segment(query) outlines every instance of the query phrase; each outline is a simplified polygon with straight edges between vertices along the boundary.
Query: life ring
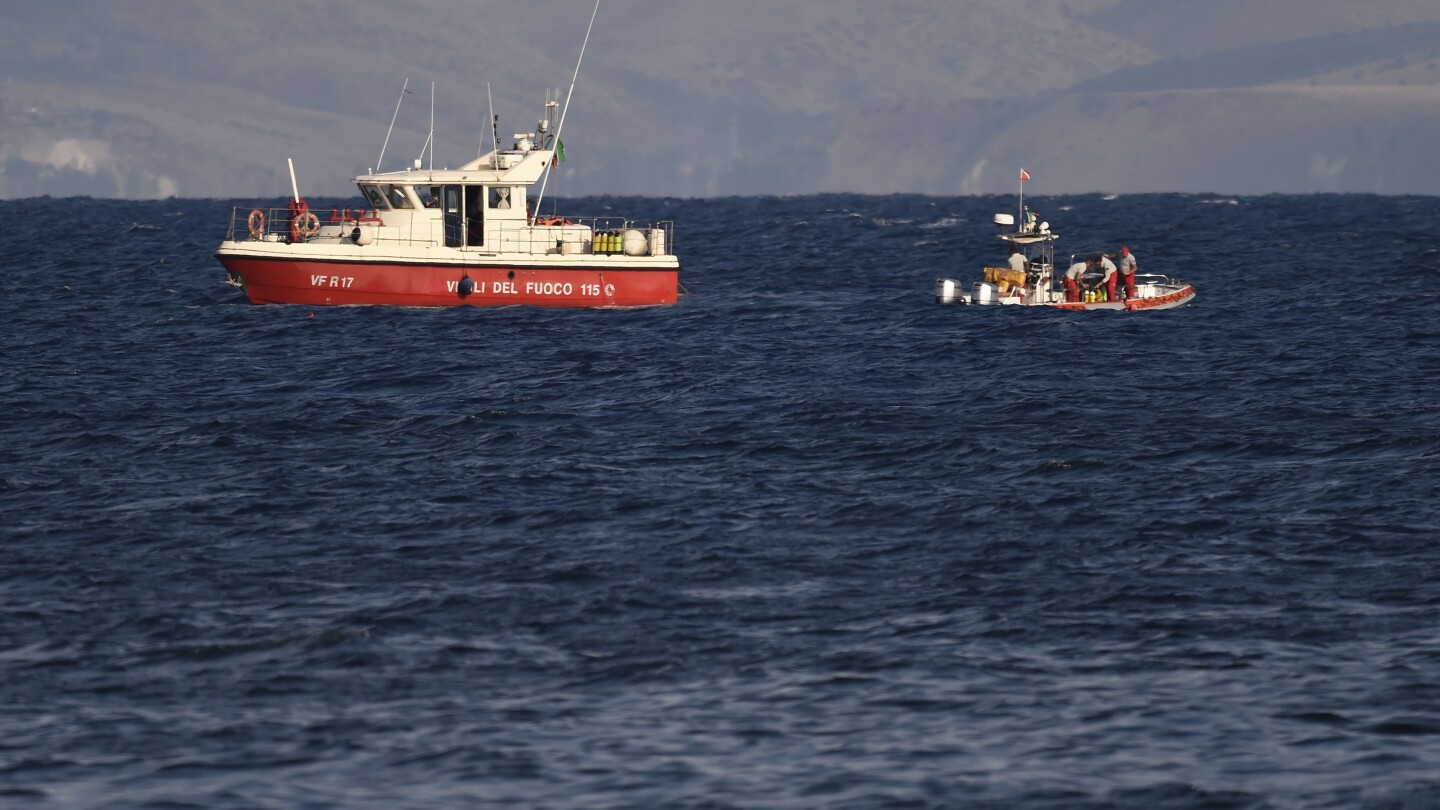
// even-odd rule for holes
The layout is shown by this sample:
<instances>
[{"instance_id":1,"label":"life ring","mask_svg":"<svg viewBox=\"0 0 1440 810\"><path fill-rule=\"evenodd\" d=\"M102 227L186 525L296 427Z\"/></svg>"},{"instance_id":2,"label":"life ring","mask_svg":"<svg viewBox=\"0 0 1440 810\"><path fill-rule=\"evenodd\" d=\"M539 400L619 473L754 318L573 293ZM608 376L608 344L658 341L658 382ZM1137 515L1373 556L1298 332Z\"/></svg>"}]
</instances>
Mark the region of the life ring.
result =
<instances>
[{"instance_id":1,"label":"life ring","mask_svg":"<svg viewBox=\"0 0 1440 810\"><path fill-rule=\"evenodd\" d=\"M297 216L295 222L296 231L301 237L308 238L317 234L320 228L320 223L318 218L312 211L305 211Z\"/></svg>"},{"instance_id":2,"label":"life ring","mask_svg":"<svg viewBox=\"0 0 1440 810\"><path fill-rule=\"evenodd\" d=\"M248 228L250 236L255 239L259 239L264 234L266 226L266 215L259 209L255 209L250 212L248 219Z\"/></svg>"}]
</instances>

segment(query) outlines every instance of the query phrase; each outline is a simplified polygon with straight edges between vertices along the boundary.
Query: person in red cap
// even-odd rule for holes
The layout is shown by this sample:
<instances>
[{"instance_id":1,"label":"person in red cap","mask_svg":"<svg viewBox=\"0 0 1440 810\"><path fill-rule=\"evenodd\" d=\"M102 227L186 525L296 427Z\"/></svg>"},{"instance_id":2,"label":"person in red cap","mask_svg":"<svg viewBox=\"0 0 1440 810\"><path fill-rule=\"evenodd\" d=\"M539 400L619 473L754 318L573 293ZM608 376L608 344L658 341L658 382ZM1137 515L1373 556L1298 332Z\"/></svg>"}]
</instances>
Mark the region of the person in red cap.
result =
<instances>
[{"instance_id":1,"label":"person in red cap","mask_svg":"<svg viewBox=\"0 0 1440 810\"><path fill-rule=\"evenodd\" d=\"M1125 293L1127 300L1137 296L1136 279L1136 274L1138 267L1136 259L1127 246L1122 246L1120 253L1119 272L1124 285Z\"/></svg>"}]
</instances>

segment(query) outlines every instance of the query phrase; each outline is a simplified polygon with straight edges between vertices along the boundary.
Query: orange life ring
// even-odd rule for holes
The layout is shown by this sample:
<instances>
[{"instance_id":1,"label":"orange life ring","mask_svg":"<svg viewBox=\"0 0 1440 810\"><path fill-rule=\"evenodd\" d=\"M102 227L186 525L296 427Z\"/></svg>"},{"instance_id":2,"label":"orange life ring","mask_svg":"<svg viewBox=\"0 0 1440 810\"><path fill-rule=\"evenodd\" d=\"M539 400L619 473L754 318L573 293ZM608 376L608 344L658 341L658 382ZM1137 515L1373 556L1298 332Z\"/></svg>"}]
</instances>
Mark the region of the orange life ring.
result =
<instances>
[{"instance_id":1,"label":"orange life ring","mask_svg":"<svg viewBox=\"0 0 1440 810\"><path fill-rule=\"evenodd\" d=\"M259 239L264 234L266 226L266 215L259 209L255 209L250 212L248 219L248 228L250 236L255 239Z\"/></svg>"},{"instance_id":2,"label":"orange life ring","mask_svg":"<svg viewBox=\"0 0 1440 810\"><path fill-rule=\"evenodd\" d=\"M299 215L295 220L296 230L299 235L305 238L309 238L317 234L320 228L320 223L318 217L312 212L307 210Z\"/></svg>"}]
</instances>

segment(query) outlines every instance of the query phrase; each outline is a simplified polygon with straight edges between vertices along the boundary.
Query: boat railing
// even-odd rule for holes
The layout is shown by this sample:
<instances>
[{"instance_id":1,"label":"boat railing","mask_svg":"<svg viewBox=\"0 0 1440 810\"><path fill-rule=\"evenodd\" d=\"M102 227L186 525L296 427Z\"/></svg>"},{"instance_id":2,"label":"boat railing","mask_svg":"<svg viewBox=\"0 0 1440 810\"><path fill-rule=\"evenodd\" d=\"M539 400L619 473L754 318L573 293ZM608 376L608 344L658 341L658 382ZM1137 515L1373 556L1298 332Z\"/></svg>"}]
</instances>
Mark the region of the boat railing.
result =
<instances>
[{"instance_id":1,"label":"boat railing","mask_svg":"<svg viewBox=\"0 0 1440 810\"><path fill-rule=\"evenodd\" d=\"M533 224L525 221L491 221L484 229L483 243L461 246L461 250L481 253L562 254L582 254L612 256L665 256L674 254L674 221L637 220L620 217L584 217L536 216ZM297 217L289 208L249 208L233 207L226 237L227 241L349 241L357 228L364 230L365 244L380 243L415 245L446 244L446 226L443 218L411 219L388 228L380 212L367 209L315 210L313 221L302 214ZM458 234L471 234L469 219L460 220Z\"/></svg>"},{"instance_id":2,"label":"boat railing","mask_svg":"<svg viewBox=\"0 0 1440 810\"><path fill-rule=\"evenodd\" d=\"M1183 286L1184 282L1168 275L1147 273L1136 273L1135 276L1137 284L1149 283L1152 284L1176 286Z\"/></svg>"},{"instance_id":3,"label":"boat railing","mask_svg":"<svg viewBox=\"0 0 1440 810\"><path fill-rule=\"evenodd\" d=\"M317 236L325 226L347 225L351 227L358 225L384 226L383 221L378 211L367 209L351 209L311 210L297 215L287 207L277 208L249 208L237 206L233 208L226 236L227 241L302 241ZM314 214L313 222L305 218L304 213Z\"/></svg>"},{"instance_id":4,"label":"boat railing","mask_svg":"<svg viewBox=\"0 0 1440 810\"><path fill-rule=\"evenodd\" d=\"M1135 273L1136 284L1148 283L1162 285L1183 286L1184 282L1173 277L1161 274ZM1088 270L1082 276L1082 281L1090 285L1100 282L1104 279L1104 272ZM1120 277L1117 272L1117 284Z\"/></svg>"},{"instance_id":5,"label":"boat railing","mask_svg":"<svg viewBox=\"0 0 1440 810\"><path fill-rule=\"evenodd\" d=\"M533 224L525 222L503 222L486 229L487 244L479 249L532 254L570 254L648 256L674 255L674 221L637 220L620 217L567 217L557 216L535 216Z\"/></svg>"}]
</instances>

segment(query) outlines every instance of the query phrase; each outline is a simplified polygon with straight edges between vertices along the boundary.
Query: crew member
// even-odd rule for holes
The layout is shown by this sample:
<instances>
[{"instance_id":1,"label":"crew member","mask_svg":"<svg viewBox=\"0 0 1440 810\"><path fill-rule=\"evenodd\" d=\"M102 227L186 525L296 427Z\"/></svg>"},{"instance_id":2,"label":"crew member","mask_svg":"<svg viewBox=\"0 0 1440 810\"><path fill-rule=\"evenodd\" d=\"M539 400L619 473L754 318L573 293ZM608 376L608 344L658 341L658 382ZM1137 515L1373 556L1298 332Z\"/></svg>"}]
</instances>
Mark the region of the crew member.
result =
<instances>
[{"instance_id":1,"label":"crew member","mask_svg":"<svg viewBox=\"0 0 1440 810\"><path fill-rule=\"evenodd\" d=\"M1136 273L1138 269L1137 261L1135 257L1127 246L1122 246L1120 253L1119 272L1125 288L1126 299L1134 298L1137 294L1136 281Z\"/></svg>"},{"instance_id":2,"label":"crew member","mask_svg":"<svg viewBox=\"0 0 1440 810\"><path fill-rule=\"evenodd\" d=\"M1010 269L1023 275L1027 271L1029 264L1028 260L1018 246L1012 244L1008 261Z\"/></svg>"},{"instance_id":3,"label":"crew member","mask_svg":"<svg viewBox=\"0 0 1440 810\"><path fill-rule=\"evenodd\" d=\"M1094 260L1096 265L1102 273L1102 277L1098 285L1107 288L1108 297L1107 301L1116 301L1116 288L1118 277L1117 269L1114 263L1106 256L1102 254Z\"/></svg>"},{"instance_id":4,"label":"crew member","mask_svg":"<svg viewBox=\"0 0 1440 810\"><path fill-rule=\"evenodd\" d=\"M1080 260L1072 264L1065 273L1063 280L1067 302L1072 303L1080 301L1080 289L1083 284L1083 275L1091 263L1085 260Z\"/></svg>"},{"instance_id":5,"label":"crew member","mask_svg":"<svg viewBox=\"0 0 1440 810\"><path fill-rule=\"evenodd\" d=\"M1012 288L1025 289L1027 281L1027 272L1029 265L1027 258L1017 245L1012 244L1008 260L1009 272L999 286L1002 295Z\"/></svg>"}]
</instances>

